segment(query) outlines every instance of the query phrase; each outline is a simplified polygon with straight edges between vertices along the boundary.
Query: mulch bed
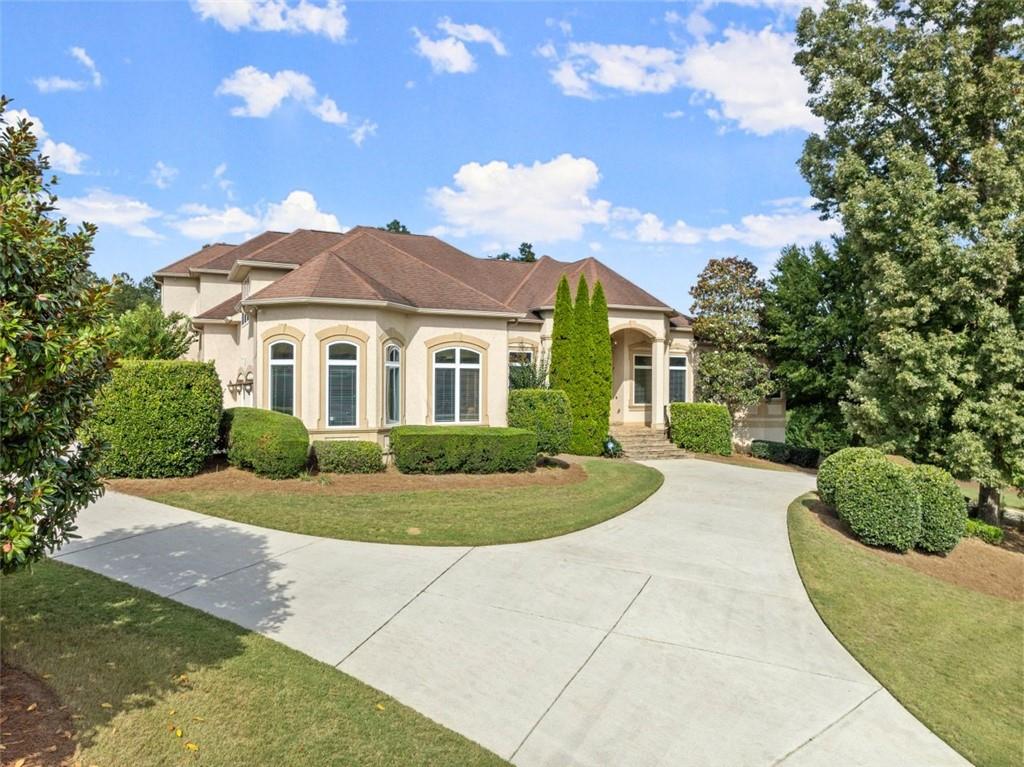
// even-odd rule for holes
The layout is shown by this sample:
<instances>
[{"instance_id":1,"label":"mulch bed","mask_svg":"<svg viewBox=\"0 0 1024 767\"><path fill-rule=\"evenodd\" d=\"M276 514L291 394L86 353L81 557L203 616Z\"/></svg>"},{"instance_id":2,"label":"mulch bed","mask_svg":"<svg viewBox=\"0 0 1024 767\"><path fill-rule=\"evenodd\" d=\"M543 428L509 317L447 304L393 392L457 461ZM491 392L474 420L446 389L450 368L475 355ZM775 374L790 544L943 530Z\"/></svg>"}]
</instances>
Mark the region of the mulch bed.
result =
<instances>
[{"instance_id":1,"label":"mulch bed","mask_svg":"<svg viewBox=\"0 0 1024 767\"><path fill-rule=\"evenodd\" d=\"M0 743L3 749L0 753L0 763L5 767L69 767L75 763L74 727L70 716L55 694L44 681L4 663L0 667Z\"/></svg>"},{"instance_id":2,"label":"mulch bed","mask_svg":"<svg viewBox=\"0 0 1024 767\"><path fill-rule=\"evenodd\" d=\"M530 472L474 475L461 474L427 475L402 474L392 467L378 474L314 474L304 479L275 480L262 478L218 462L194 477L166 479L115 479L107 481L106 485L114 491L145 496L172 492L211 491L250 493L272 492L307 493L322 495L351 495L483 488L490 489L533 487L550 487L574 484L586 480L586 474L581 465L572 458L560 457Z\"/></svg>"},{"instance_id":3,"label":"mulch bed","mask_svg":"<svg viewBox=\"0 0 1024 767\"><path fill-rule=\"evenodd\" d=\"M1007 539L1002 546L995 546L974 538L964 538L948 556L936 555L913 551L903 554L861 544L827 505L816 500L805 504L820 523L836 535L884 560L905 566L927 575L980 593L1016 601L1024 601L1024 536L1014 530L1006 530Z\"/></svg>"}]
</instances>

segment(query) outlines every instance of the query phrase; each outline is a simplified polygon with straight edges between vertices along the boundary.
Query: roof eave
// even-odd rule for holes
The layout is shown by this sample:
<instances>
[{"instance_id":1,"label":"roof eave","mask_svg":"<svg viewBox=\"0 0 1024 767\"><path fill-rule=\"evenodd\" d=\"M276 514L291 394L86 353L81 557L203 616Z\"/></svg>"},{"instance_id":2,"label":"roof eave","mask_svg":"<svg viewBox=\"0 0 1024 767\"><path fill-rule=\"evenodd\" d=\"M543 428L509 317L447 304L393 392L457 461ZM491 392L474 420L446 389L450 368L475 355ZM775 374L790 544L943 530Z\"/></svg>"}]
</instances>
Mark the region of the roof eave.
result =
<instances>
[{"instance_id":1,"label":"roof eave","mask_svg":"<svg viewBox=\"0 0 1024 767\"><path fill-rule=\"evenodd\" d=\"M283 271L291 271L299 267L299 264L263 261L246 259L239 259L232 267L228 274L228 279L232 281L239 281L244 279L252 268L258 268L275 269Z\"/></svg>"},{"instance_id":2,"label":"roof eave","mask_svg":"<svg viewBox=\"0 0 1024 767\"><path fill-rule=\"evenodd\" d=\"M501 318L524 318L524 314L520 312L507 312L488 310L454 309L442 308L419 307L386 300L348 299L317 297L290 297L286 298L252 298L241 301L243 307L253 306L276 305L302 305L311 304L357 306L366 306L392 309L409 313L463 316L468 315Z\"/></svg>"}]
</instances>

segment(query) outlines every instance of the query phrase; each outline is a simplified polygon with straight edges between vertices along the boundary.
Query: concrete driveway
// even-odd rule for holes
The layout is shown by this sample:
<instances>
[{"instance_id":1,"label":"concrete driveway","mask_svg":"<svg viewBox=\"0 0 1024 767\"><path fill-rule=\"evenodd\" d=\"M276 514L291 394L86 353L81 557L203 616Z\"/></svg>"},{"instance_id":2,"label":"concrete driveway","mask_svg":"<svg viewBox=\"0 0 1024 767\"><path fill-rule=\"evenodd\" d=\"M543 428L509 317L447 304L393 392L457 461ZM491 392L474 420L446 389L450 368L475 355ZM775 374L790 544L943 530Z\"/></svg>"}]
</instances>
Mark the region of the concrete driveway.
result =
<instances>
[{"instance_id":1,"label":"concrete driveway","mask_svg":"<svg viewBox=\"0 0 1024 767\"><path fill-rule=\"evenodd\" d=\"M266 635L353 675L520 765L724 765L730 767L749 765L963 765L968 763L919 723L849 656L823 625L806 596L792 559L786 528L786 505L813 486L813 477L691 460L652 462L667 477L662 489L636 509L601 525L559 538L527 544L470 548L395 546L320 539L237 524L112 492L80 516L81 539L63 549L60 559L178 600Z\"/></svg>"}]
</instances>

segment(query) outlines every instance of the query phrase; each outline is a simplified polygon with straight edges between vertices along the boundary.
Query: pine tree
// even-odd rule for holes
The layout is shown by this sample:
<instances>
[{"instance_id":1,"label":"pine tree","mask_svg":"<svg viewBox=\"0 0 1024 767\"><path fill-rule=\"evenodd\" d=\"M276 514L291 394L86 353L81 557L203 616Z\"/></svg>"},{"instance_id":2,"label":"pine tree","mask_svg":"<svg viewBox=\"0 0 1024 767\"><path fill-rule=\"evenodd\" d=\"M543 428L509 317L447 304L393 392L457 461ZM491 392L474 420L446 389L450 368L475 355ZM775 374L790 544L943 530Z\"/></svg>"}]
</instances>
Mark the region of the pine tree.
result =
<instances>
[{"instance_id":1,"label":"pine tree","mask_svg":"<svg viewBox=\"0 0 1024 767\"><path fill-rule=\"evenodd\" d=\"M598 432L597 439L603 442L607 434L610 417L610 402L612 395L612 378L613 374L611 337L609 331L607 302L602 284L599 280L595 285L591 303L591 326L593 353L594 391L592 398L594 410L594 428Z\"/></svg>"},{"instance_id":2,"label":"pine tree","mask_svg":"<svg viewBox=\"0 0 1024 767\"><path fill-rule=\"evenodd\" d=\"M572 353L571 344L574 313L568 280L563 276L558 285L554 308L549 377L551 388L568 391L572 362Z\"/></svg>"},{"instance_id":3,"label":"pine tree","mask_svg":"<svg viewBox=\"0 0 1024 767\"><path fill-rule=\"evenodd\" d=\"M593 455L599 453L601 436L594 440L594 400L595 388L593 384L595 377L593 333L593 325L588 285L582 274L577 285L573 316L571 380L568 391L573 417L573 437L570 443L570 452L579 455Z\"/></svg>"}]
</instances>

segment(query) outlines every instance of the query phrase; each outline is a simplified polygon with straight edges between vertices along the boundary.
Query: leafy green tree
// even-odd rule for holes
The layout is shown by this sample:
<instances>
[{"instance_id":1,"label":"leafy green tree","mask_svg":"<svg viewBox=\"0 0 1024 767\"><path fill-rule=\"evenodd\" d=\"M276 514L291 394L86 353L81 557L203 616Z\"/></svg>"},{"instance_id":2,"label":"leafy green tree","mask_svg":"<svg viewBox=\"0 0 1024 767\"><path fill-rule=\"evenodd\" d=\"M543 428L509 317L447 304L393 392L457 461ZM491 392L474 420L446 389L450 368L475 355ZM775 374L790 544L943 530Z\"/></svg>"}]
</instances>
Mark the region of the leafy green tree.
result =
<instances>
[{"instance_id":1,"label":"leafy green tree","mask_svg":"<svg viewBox=\"0 0 1024 767\"><path fill-rule=\"evenodd\" d=\"M149 303L143 303L119 316L115 322L116 332L111 343L117 356L128 359L170 360L177 359L187 352L196 335L191 322L185 315L176 312L166 316L160 307Z\"/></svg>"},{"instance_id":2,"label":"leafy green tree","mask_svg":"<svg viewBox=\"0 0 1024 767\"><path fill-rule=\"evenodd\" d=\"M610 420L613 374L612 347L609 325L607 301L601 281L596 281L591 302L591 323L594 383L593 402L595 425L599 433L598 439L603 441L607 434Z\"/></svg>"},{"instance_id":3,"label":"leafy green tree","mask_svg":"<svg viewBox=\"0 0 1024 767\"><path fill-rule=\"evenodd\" d=\"M409 229L397 219L393 219L383 227L384 230L392 233L405 234L411 234Z\"/></svg>"},{"instance_id":4,"label":"leafy green tree","mask_svg":"<svg viewBox=\"0 0 1024 767\"><path fill-rule=\"evenodd\" d=\"M766 350L760 331L759 322L762 311L763 282L757 278L757 267L748 260L736 257L709 260L691 291L694 336L702 350L699 357L696 382L698 399L725 405L733 415L753 406L775 391L769 368L763 360Z\"/></svg>"},{"instance_id":5,"label":"leafy green tree","mask_svg":"<svg viewBox=\"0 0 1024 767\"><path fill-rule=\"evenodd\" d=\"M786 391L790 421L797 421L791 433L787 429L787 442L813 447L829 453L844 446L841 441L849 438L839 403L848 396L849 383L860 366L866 311L861 284L862 275L859 254L838 238L832 253L819 243L807 249L791 246L784 249L774 268L763 294L762 328L768 356L773 365L773 374Z\"/></svg>"},{"instance_id":6,"label":"leafy green tree","mask_svg":"<svg viewBox=\"0 0 1024 767\"><path fill-rule=\"evenodd\" d=\"M529 263L535 262L537 258L531 243L523 242L518 247L519 256L516 260Z\"/></svg>"},{"instance_id":7,"label":"leafy green tree","mask_svg":"<svg viewBox=\"0 0 1024 767\"><path fill-rule=\"evenodd\" d=\"M160 291L159 286L152 276L147 276L136 283L128 273L115 273L110 281L111 287L111 302L114 315L119 316L143 304L154 306L160 306Z\"/></svg>"},{"instance_id":8,"label":"leafy green tree","mask_svg":"<svg viewBox=\"0 0 1024 767\"><path fill-rule=\"evenodd\" d=\"M568 392L572 374L572 348L574 313L568 280L563 275L557 287L553 317L549 378L551 389L560 389Z\"/></svg>"},{"instance_id":9,"label":"leafy green tree","mask_svg":"<svg viewBox=\"0 0 1024 767\"><path fill-rule=\"evenodd\" d=\"M822 12L803 11L797 24L797 63L810 86L810 108L824 122L824 131L807 139L800 166L824 214L842 219L848 245L862 257L867 324L862 367L852 382L846 415L853 429L870 443L917 461L942 465L960 479L975 478L980 484L979 508L988 520L998 520L998 489L1007 484L1024 485L1024 158L1024 69L1021 62L1024 34L1019 3L1008 0L899 3L828 0Z\"/></svg>"},{"instance_id":10,"label":"leafy green tree","mask_svg":"<svg viewBox=\"0 0 1024 767\"><path fill-rule=\"evenodd\" d=\"M546 357L542 355L531 364L511 364L509 370L509 389L549 389L549 374L550 366Z\"/></svg>"},{"instance_id":11,"label":"leafy green tree","mask_svg":"<svg viewBox=\"0 0 1024 767\"><path fill-rule=\"evenodd\" d=\"M28 121L20 120L0 135L0 395L0 572L12 572L58 548L74 534L76 513L102 493L102 485L94 467L100 448L76 443L76 432L92 413L94 396L109 378L113 360L109 347L110 324L109 287L98 283L88 269L95 227L87 223L70 232L64 219L53 219L57 198L52 190L57 178L45 179L49 161L40 155ZM0 119L10 100L0 96Z\"/></svg>"}]
</instances>

